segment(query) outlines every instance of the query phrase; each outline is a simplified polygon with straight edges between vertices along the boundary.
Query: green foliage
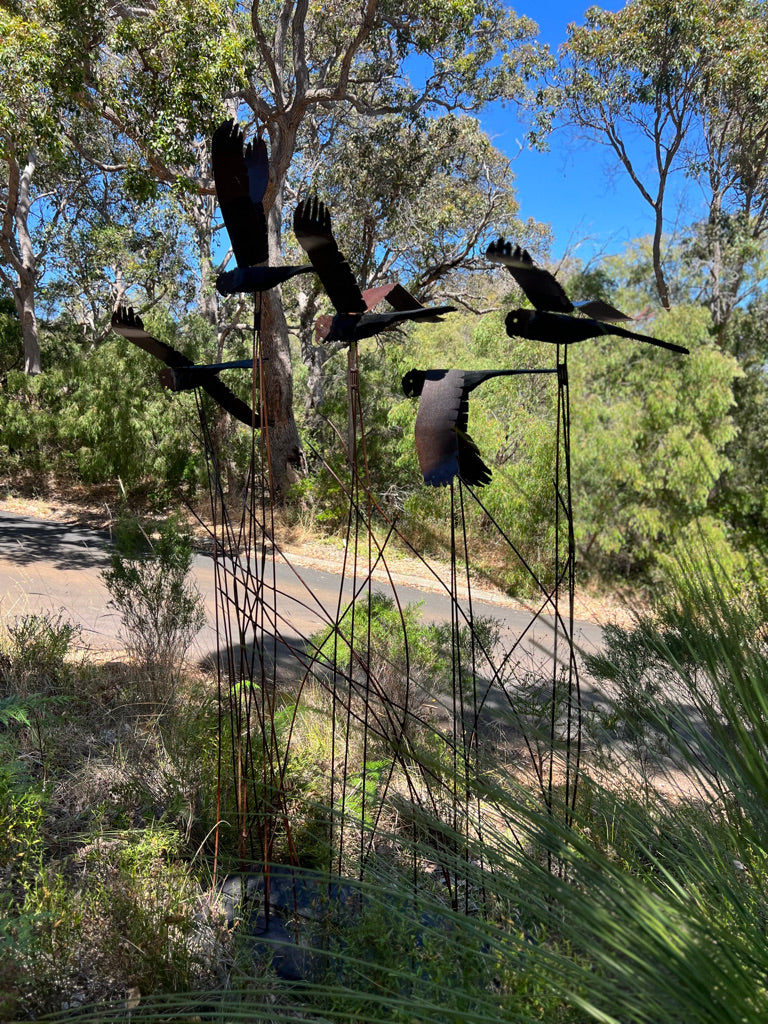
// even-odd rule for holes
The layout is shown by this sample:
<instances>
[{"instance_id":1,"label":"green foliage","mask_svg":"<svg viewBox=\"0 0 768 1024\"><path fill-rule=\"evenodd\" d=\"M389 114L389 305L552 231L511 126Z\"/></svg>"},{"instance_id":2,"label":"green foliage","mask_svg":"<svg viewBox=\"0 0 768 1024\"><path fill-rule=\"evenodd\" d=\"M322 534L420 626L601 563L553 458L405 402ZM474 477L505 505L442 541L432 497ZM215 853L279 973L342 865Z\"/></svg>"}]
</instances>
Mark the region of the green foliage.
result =
<instances>
[{"instance_id":1,"label":"green foliage","mask_svg":"<svg viewBox=\"0 0 768 1024\"><path fill-rule=\"evenodd\" d=\"M292 492L292 497L319 525L321 529L338 532L346 526L350 506L349 473L347 458L348 425L347 368L343 352L327 361L324 376L324 395L314 426L304 429L304 442L306 446L311 478L300 483ZM400 437L397 426L389 421L389 412L395 389L399 387L399 378L377 352L367 348L359 352L360 402L365 435L363 439L359 421L357 427L358 442L363 479L377 501L390 511L397 500L397 486L393 481L389 460L392 449Z\"/></svg>"},{"instance_id":2,"label":"green foliage","mask_svg":"<svg viewBox=\"0 0 768 1024\"><path fill-rule=\"evenodd\" d=\"M182 488L194 494L203 473L203 456L190 428L197 418L193 395L172 395L158 384L156 362L123 339L111 334L95 351L86 350L72 323L66 321L42 338L48 357L46 372L32 379L15 370L7 373L0 395L0 414L4 418L0 448L6 472L13 470L49 474L95 484L119 478L128 490L153 480L160 499L170 489ZM195 356L203 339L193 325L181 344ZM213 412L213 403L206 401L207 412Z\"/></svg>"},{"instance_id":3,"label":"green foliage","mask_svg":"<svg viewBox=\"0 0 768 1024\"><path fill-rule=\"evenodd\" d=\"M20 13L12 12L4 6L0 11L0 39L2 43L2 59L0 65L0 137L4 140L0 157L4 161L14 149L25 155L30 146L39 145L46 150L58 134L57 110L53 102L51 49L56 46L56 30L51 27L46 28Z\"/></svg>"},{"instance_id":4,"label":"green foliage","mask_svg":"<svg viewBox=\"0 0 768 1024\"><path fill-rule=\"evenodd\" d=\"M43 824L45 813L45 803L42 788L31 782L18 767L12 763L0 765L0 875L3 879L3 896L0 900L0 906L4 905L6 910L12 899L12 887L31 877L40 869L44 846L43 839Z\"/></svg>"},{"instance_id":5,"label":"green foliage","mask_svg":"<svg viewBox=\"0 0 768 1024\"><path fill-rule=\"evenodd\" d=\"M313 168L308 186L333 204L335 234L359 280L371 285L394 279L409 287L425 305L435 300L446 286L471 302L488 289L488 272L475 255L489 231L506 234L530 245L538 243L547 235L545 225L520 221L507 158L495 148L474 118L453 113L415 120L410 110L374 118L345 115L324 149L324 159Z\"/></svg>"},{"instance_id":6,"label":"green foliage","mask_svg":"<svg viewBox=\"0 0 768 1024\"><path fill-rule=\"evenodd\" d=\"M764 1001L764 945L759 939L767 909L763 870L768 842L766 814L766 667L764 655L765 591L757 586L746 599L712 575L706 563L690 557L679 564L674 586L664 595L656 618L643 617L633 631L612 630L605 655L591 662L591 667L620 691L616 707L621 715L627 687L646 685L645 698L631 707L633 721L663 745L677 774L678 790L670 802L653 790L647 802L618 796L609 812L606 800L591 826L600 829L599 816L614 823L603 853L596 851L594 834L570 845L568 882L561 886L561 922L598 967L584 1005L595 1018L647 1021L684 1019L699 1022L759 1019Z\"/></svg>"},{"instance_id":7,"label":"green foliage","mask_svg":"<svg viewBox=\"0 0 768 1024\"><path fill-rule=\"evenodd\" d=\"M149 828L136 835L117 835L96 840L83 851L80 877L69 878L51 870L40 872L36 885L29 887L23 909L8 921L5 944L0 944L0 962L5 970L12 956L22 970L15 979L18 1004L28 1013L60 1012L68 1006L75 1010L81 1002L96 1002L114 991L146 993L157 991L178 991L194 987L207 977L203 959L193 948L194 913L198 891L187 867L177 859L178 838L167 829Z\"/></svg>"},{"instance_id":8,"label":"green foliage","mask_svg":"<svg viewBox=\"0 0 768 1024\"><path fill-rule=\"evenodd\" d=\"M700 307L683 306L643 329L691 348L691 356L675 357L638 343L616 339L586 342L568 349L573 497L578 561L581 571L593 576L650 578L659 559L694 522L711 514L712 500L738 446L732 414L734 388L742 377L736 361L711 343L707 312ZM554 376L522 376L488 381L472 393L469 404L469 431L493 472L493 481L478 494L492 517L514 543L527 566L494 540L495 528L470 503L467 512L470 557L475 553L478 572L490 571L517 595L535 592L532 572L551 584L555 538L553 478L556 452L557 390ZM553 350L539 344L508 339L500 313L481 318L468 339L457 334L438 337L439 363L429 349L428 334L419 332L417 345L400 357L400 367L415 365L529 368L553 368ZM421 486L412 440L416 403L401 399L389 413L402 435L394 465L401 484L399 498L405 510L399 524L421 549L433 550L447 544L448 501L445 492ZM619 302L634 304L630 289Z\"/></svg>"},{"instance_id":9,"label":"green foliage","mask_svg":"<svg viewBox=\"0 0 768 1024\"><path fill-rule=\"evenodd\" d=\"M5 374L11 370L23 370L22 343L22 337L20 325L13 300L6 296L0 296L0 374Z\"/></svg>"},{"instance_id":10,"label":"green foliage","mask_svg":"<svg viewBox=\"0 0 768 1024\"><path fill-rule=\"evenodd\" d=\"M489 952L484 928L467 927L466 918L449 910L437 896L409 899L402 887L404 880L384 871L377 884L387 895L383 899L372 881L361 889L361 909L338 936L338 947L330 951L326 995L320 1006L331 1020L352 1011L355 1020L392 1021L401 1024L443 1020L480 1021L544 1021L564 1023L575 1019L561 998L552 993L540 967L525 952L525 938L512 933L499 938L499 947Z\"/></svg>"},{"instance_id":11,"label":"green foliage","mask_svg":"<svg viewBox=\"0 0 768 1024\"><path fill-rule=\"evenodd\" d=\"M72 655L83 645L80 627L65 618L62 611L55 615L51 613L32 613L18 617L4 628L7 635L0 643L0 688L10 697L17 695L25 697L55 694L69 691L73 674Z\"/></svg>"},{"instance_id":12,"label":"green foliage","mask_svg":"<svg viewBox=\"0 0 768 1024\"><path fill-rule=\"evenodd\" d=\"M400 730L392 719L393 709L396 721L406 707L427 720L430 716L428 706L440 691L450 686L452 668L450 626L422 623L417 605L397 606L394 600L380 593L373 593L369 600L356 601L343 615L339 622L314 638L313 644L317 651L315 671L322 677L335 663L348 667L354 678L367 677L371 680L370 694L366 697L378 718L381 729L392 728L392 742L401 742ZM390 752L386 742L380 747L385 755Z\"/></svg>"},{"instance_id":13,"label":"green foliage","mask_svg":"<svg viewBox=\"0 0 768 1024\"><path fill-rule=\"evenodd\" d=\"M699 259L706 271L705 298L714 325L719 331L732 315L751 271L763 275L762 255L768 197L764 143L768 106L760 84L768 73L765 56L766 14L764 5L754 0L731 0L713 6L705 0L683 4L675 0L637 0L618 11L589 8L583 25L572 24L551 84L538 95L543 107L538 128L546 135L556 118L608 146L649 205L649 216L654 221L653 268L658 296L666 307L670 302L669 275L661 234L667 220L665 202L671 173L680 168L701 187L707 207L706 221L693 229L688 262Z\"/></svg>"},{"instance_id":14,"label":"green foliage","mask_svg":"<svg viewBox=\"0 0 768 1024\"><path fill-rule=\"evenodd\" d=\"M711 492L728 463L724 449L735 433L731 417L733 380L740 374L735 362L708 341L705 310L679 308L655 328L669 341L685 338L692 355L674 360L638 345L631 347L608 340L594 345L588 354L583 347L569 359L572 402L572 426L577 541L584 555L608 565L616 558L630 572L651 564L655 552L668 550L678 533L692 520L706 513Z\"/></svg>"},{"instance_id":15,"label":"green foliage","mask_svg":"<svg viewBox=\"0 0 768 1024\"><path fill-rule=\"evenodd\" d=\"M351 653L366 651L365 660L379 683L397 704L397 694L410 682L421 692L423 700L431 692L449 686L452 672L450 624L422 623L418 603L399 607L394 599L375 591L368 600L359 600L346 611L339 622L314 638L313 643L321 661L332 657L335 649L340 660L347 661ZM478 619L477 628L481 636L489 633L491 624ZM468 632L464 630L461 637L467 642Z\"/></svg>"},{"instance_id":16,"label":"green foliage","mask_svg":"<svg viewBox=\"0 0 768 1024\"><path fill-rule=\"evenodd\" d=\"M122 638L130 655L147 675L149 698L156 700L167 698L172 692L184 657L192 641L205 623L201 597L189 576L193 558L192 537L178 520L171 518L146 530L135 520L124 520L115 531L115 550L111 556L110 567L102 571L101 575L110 594L110 604L119 611L122 619Z\"/></svg>"},{"instance_id":17,"label":"green foliage","mask_svg":"<svg viewBox=\"0 0 768 1024\"><path fill-rule=\"evenodd\" d=\"M190 396L171 396L160 387L157 378L157 364L124 339L113 336L84 362L69 389L71 396L62 410L58 428L60 443L69 450L78 476L92 482L119 477L127 487L149 477L155 477L171 487L196 482L200 469L193 446L179 443L179 435L194 415L194 402Z\"/></svg>"},{"instance_id":18,"label":"green foliage","mask_svg":"<svg viewBox=\"0 0 768 1024\"><path fill-rule=\"evenodd\" d=\"M0 1013L6 1021L16 1019L16 1013L22 1009L19 987L22 983L24 972L18 958L19 948L31 939L29 919L20 921L14 913L14 899L24 886L33 885L41 869L44 850L43 830L46 808L42 790L24 777L22 772L12 763L0 765L0 876L2 883L0 890Z\"/></svg>"},{"instance_id":19,"label":"green foliage","mask_svg":"<svg viewBox=\"0 0 768 1024\"><path fill-rule=\"evenodd\" d=\"M732 413L737 433L724 450L729 464L717 484L712 503L714 511L733 529L744 546L761 543L768 530L768 443L764 426L768 417L768 381L765 370L768 348L763 303L757 302L745 313L738 311L733 315L723 336L724 349L739 361L742 375L734 381L734 408Z\"/></svg>"}]
</instances>

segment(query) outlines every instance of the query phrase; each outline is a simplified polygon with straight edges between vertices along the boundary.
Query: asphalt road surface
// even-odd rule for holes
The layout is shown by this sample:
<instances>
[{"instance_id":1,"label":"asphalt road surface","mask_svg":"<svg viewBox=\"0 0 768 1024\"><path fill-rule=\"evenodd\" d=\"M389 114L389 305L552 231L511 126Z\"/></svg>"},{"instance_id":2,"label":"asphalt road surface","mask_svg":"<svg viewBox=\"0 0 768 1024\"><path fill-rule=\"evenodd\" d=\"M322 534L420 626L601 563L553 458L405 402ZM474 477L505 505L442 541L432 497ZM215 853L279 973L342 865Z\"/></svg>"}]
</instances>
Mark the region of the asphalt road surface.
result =
<instances>
[{"instance_id":1,"label":"asphalt road surface","mask_svg":"<svg viewBox=\"0 0 768 1024\"><path fill-rule=\"evenodd\" d=\"M0 512L0 617L5 622L24 614L44 612L61 613L81 626L85 640L93 649L119 649L120 617L108 604L109 596L99 574L107 563L110 546L109 535L68 524ZM299 643L335 618L339 603L348 601L353 591L353 580L340 574L295 564L289 557L275 559L274 577L271 558L262 574L266 584L265 599L270 609L273 628L287 644ZM542 660L553 656L553 616L535 615L476 592L472 600L473 616L491 616L499 621L507 647L519 641L518 656ZM437 578L426 583L396 578L397 598L401 604L420 603L423 620L442 623L451 619L451 601ZM194 652L201 660L217 649L215 600L216 584L214 561L204 554L195 557L193 575L206 604L207 624L197 638ZM601 643L601 628L591 622L574 623L574 641L578 650L595 650ZM374 589L391 595L394 588L376 574ZM561 636L558 645L559 661L568 654Z\"/></svg>"}]
</instances>

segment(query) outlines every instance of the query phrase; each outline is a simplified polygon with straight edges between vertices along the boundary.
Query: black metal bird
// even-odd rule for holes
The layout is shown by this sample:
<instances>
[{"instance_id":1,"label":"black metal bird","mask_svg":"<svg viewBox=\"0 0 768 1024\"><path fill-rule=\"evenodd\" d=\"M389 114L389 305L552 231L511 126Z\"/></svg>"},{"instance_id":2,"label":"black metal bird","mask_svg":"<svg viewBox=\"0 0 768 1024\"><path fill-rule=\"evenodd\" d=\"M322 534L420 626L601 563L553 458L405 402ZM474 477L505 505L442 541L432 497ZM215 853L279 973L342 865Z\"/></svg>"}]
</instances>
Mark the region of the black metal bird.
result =
<instances>
[{"instance_id":1,"label":"black metal bird","mask_svg":"<svg viewBox=\"0 0 768 1024\"><path fill-rule=\"evenodd\" d=\"M339 341L349 344L379 334L404 322L416 320L432 320L456 309L451 306L424 307L414 301L416 306L379 313L369 312L365 298L348 263L333 237L330 214L325 204L315 196L299 202L294 215L294 231L299 242L307 254L323 285L336 311L326 337L327 341Z\"/></svg>"},{"instance_id":2,"label":"black metal bird","mask_svg":"<svg viewBox=\"0 0 768 1024\"><path fill-rule=\"evenodd\" d=\"M516 309L509 312L505 319L506 332L511 337L517 337L549 343L566 345L580 342L594 337L615 336L632 339L682 354L689 354L689 350L682 346L631 331L613 324L606 324L595 319L576 317L555 313L522 309Z\"/></svg>"},{"instance_id":3,"label":"black metal bird","mask_svg":"<svg viewBox=\"0 0 768 1024\"><path fill-rule=\"evenodd\" d=\"M486 250L486 255L489 260L504 265L531 303L537 310L561 313L570 313L576 311L601 321L611 321L628 320L632 318L602 300L582 300L574 303L568 297L556 278L547 270L536 266L527 250L523 249L518 245L513 248L511 244L501 237L496 241L491 243Z\"/></svg>"},{"instance_id":4,"label":"black metal bird","mask_svg":"<svg viewBox=\"0 0 768 1024\"><path fill-rule=\"evenodd\" d=\"M217 364L213 366L196 366L191 359L166 343L155 338L147 333L139 316L129 307L119 306L112 315L111 325L113 330L166 365L167 369L161 375L161 382L174 391L189 390L200 386L223 408L233 416L250 427L260 427L260 416L251 410L249 406L238 398L217 376L218 371L233 366L252 366L252 360L246 360Z\"/></svg>"},{"instance_id":5,"label":"black metal bird","mask_svg":"<svg viewBox=\"0 0 768 1024\"><path fill-rule=\"evenodd\" d=\"M533 372L528 370L423 370L413 369L402 378L403 390L407 397L420 397L415 427L416 450L424 482L432 486L446 486L456 476L472 486L483 486L491 481L491 472L482 459L476 444L467 433L469 393L489 378Z\"/></svg>"},{"instance_id":6,"label":"black metal bird","mask_svg":"<svg viewBox=\"0 0 768 1024\"><path fill-rule=\"evenodd\" d=\"M402 286L396 283L388 283L363 290L362 294L366 312L371 313L380 302L385 301L395 310L399 311L424 309L420 302ZM323 314L318 317L315 322L315 343L319 344L327 340L334 323L334 316ZM442 318L440 315L425 316L419 315L421 322L441 322Z\"/></svg>"},{"instance_id":7,"label":"black metal bird","mask_svg":"<svg viewBox=\"0 0 768 1024\"><path fill-rule=\"evenodd\" d=\"M238 269L221 273L216 280L216 287L220 294L255 293L269 290L299 274L311 272L313 266L285 267L264 266L269 256L267 223L262 201L269 181L269 167L267 149L263 140L257 139L243 148L243 133L233 119L217 127L212 139L212 165L218 200L225 226L231 242Z\"/></svg>"}]
</instances>

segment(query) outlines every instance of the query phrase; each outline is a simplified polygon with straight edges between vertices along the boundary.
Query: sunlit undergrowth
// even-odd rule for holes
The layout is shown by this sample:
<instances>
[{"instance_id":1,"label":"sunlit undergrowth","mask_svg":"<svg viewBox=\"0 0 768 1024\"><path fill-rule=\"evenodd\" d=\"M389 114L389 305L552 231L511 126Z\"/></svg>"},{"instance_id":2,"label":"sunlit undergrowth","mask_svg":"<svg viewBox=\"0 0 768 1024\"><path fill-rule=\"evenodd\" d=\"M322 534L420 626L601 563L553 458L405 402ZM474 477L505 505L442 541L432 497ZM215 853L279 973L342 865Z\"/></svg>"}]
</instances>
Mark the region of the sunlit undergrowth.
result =
<instances>
[{"instance_id":1,"label":"sunlit undergrowth","mask_svg":"<svg viewBox=\"0 0 768 1024\"><path fill-rule=\"evenodd\" d=\"M765 594L757 587L736 592L699 564L687 562L654 615L609 633L604 653L588 665L606 692L593 722L575 822L567 829L503 757L471 780L483 817L481 833L453 832L451 822L425 813L406 829L403 791L395 791L363 880L344 879L345 896L330 919L301 926L309 966L302 981L284 982L270 965L269 947L251 943L242 926L227 930L211 899L218 719L212 681L189 672L163 707L143 703L130 667L74 657L77 637L61 619L8 622L0 659L0 899L0 1018L10 1020L360 1021L437 1022L523 1021L712 1024L768 1020L768 871L768 674ZM312 689L297 720L295 762L287 767L297 834L312 858L313 823L322 822L329 753L322 690ZM235 839L222 824L219 855L234 866ZM49 656L30 664L25 645L42 636ZM446 874L458 882L449 899Z\"/></svg>"}]
</instances>

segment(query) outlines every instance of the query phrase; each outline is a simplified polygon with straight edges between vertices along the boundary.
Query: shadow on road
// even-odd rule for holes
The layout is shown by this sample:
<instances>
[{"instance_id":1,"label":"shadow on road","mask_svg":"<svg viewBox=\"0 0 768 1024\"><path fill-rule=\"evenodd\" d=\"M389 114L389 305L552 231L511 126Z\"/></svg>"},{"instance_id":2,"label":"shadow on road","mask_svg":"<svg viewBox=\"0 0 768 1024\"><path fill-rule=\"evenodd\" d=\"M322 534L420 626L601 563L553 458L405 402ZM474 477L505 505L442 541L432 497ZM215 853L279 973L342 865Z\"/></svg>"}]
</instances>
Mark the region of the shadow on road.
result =
<instances>
[{"instance_id":1,"label":"shadow on road","mask_svg":"<svg viewBox=\"0 0 768 1024\"><path fill-rule=\"evenodd\" d=\"M99 568L107 564L108 556L105 550L109 545L109 535L64 523L38 521L0 512L0 557L21 566L39 562L47 562L57 569L76 569Z\"/></svg>"},{"instance_id":2,"label":"shadow on road","mask_svg":"<svg viewBox=\"0 0 768 1024\"><path fill-rule=\"evenodd\" d=\"M304 676L305 666L310 660L306 641L297 636L284 635L279 638L268 636L264 637L258 646L248 642L244 645L236 644L230 647L223 645L217 650L211 650L198 660L197 665L201 670L215 674L219 663L224 677L228 679L228 668L229 664L239 667L242 658L243 677L251 676L257 680L270 679L274 674L281 686L291 686Z\"/></svg>"}]
</instances>

